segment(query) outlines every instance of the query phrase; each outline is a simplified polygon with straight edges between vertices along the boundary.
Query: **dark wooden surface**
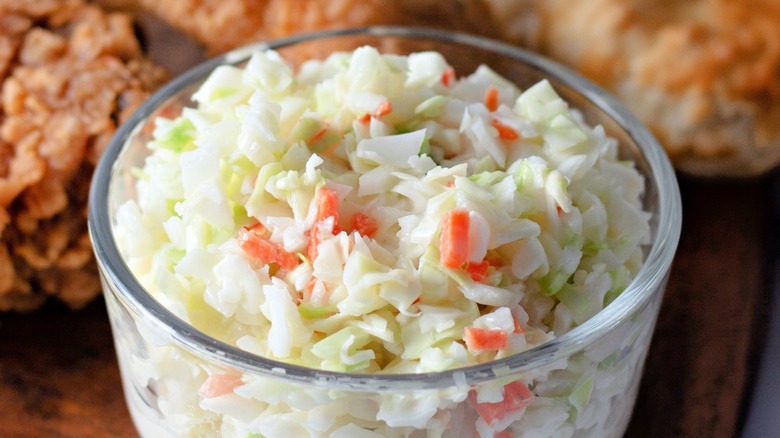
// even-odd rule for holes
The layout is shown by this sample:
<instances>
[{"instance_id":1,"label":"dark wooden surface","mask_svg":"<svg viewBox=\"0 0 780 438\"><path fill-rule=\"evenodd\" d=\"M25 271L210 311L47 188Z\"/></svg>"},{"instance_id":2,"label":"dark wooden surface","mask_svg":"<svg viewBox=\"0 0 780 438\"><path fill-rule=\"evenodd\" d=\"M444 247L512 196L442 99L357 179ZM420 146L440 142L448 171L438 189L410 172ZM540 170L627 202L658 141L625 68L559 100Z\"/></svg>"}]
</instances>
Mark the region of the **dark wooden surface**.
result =
<instances>
[{"instance_id":1,"label":"dark wooden surface","mask_svg":"<svg viewBox=\"0 0 780 438\"><path fill-rule=\"evenodd\" d=\"M709 182L682 178L681 182L684 208L683 235L649 355L634 415L627 437L687 437L728 438L737 436L750 394L750 385L762 344L767 315L764 310L769 291L768 256L771 239L768 199L771 182L767 179L744 182ZM70 311L54 305L29 315L0 314L0 437L127 437L136 436L124 403L108 321L102 301L98 300L82 311Z\"/></svg>"},{"instance_id":2,"label":"dark wooden surface","mask_svg":"<svg viewBox=\"0 0 780 438\"><path fill-rule=\"evenodd\" d=\"M767 301L771 294L769 259L774 233L770 226L770 201L771 179L746 182L705 182L682 179L683 219L682 236L646 365L639 396L627 437L738 437L750 399L752 380L756 373L769 316Z\"/></svg>"}]
</instances>

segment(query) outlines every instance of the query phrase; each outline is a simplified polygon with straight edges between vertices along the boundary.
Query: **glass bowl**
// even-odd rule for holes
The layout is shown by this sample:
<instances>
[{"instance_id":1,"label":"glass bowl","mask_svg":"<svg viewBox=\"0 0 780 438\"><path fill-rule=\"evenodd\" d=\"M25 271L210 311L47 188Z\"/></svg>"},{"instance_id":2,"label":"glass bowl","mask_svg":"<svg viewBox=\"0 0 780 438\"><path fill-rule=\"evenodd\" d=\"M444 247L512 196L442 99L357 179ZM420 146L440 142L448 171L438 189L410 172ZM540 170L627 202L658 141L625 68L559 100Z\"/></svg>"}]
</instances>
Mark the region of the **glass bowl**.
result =
<instances>
[{"instance_id":1,"label":"glass bowl","mask_svg":"<svg viewBox=\"0 0 780 438\"><path fill-rule=\"evenodd\" d=\"M376 27L307 34L241 48L193 68L157 92L119 129L96 170L90 196L89 226L103 283L127 403L137 429L145 437L183 436L304 437L444 436L449 437L497 436L562 437L570 436L619 437L624 433L632 412L645 359L680 233L681 207L677 183L671 165L657 142L635 117L608 94L576 74L531 52L484 38L424 29ZM134 168L142 166L155 115L179 111L210 72L220 65L242 65L255 50L273 49L293 61L367 44L400 54L432 49L443 53L459 72L470 72L484 63L523 89L545 78L571 106L580 110L590 125L601 124L619 144L621 158L632 159L647 182L642 202L651 215L651 242L646 248L644 265L622 294L591 319L548 343L512 356L479 365L438 372L414 374L353 374L316 370L259 357L210 337L181 320L157 301L140 284L128 268L113 234L118 205L136 196ZM521 381L533 390L534 400L520 412L505 403L475 404L474 392L504 388L505 402L514 381ZM254 387L251 397L238 391L206 401L197 391L210 375L243 375L243 382Z\"/></svg>"}]
</instances>

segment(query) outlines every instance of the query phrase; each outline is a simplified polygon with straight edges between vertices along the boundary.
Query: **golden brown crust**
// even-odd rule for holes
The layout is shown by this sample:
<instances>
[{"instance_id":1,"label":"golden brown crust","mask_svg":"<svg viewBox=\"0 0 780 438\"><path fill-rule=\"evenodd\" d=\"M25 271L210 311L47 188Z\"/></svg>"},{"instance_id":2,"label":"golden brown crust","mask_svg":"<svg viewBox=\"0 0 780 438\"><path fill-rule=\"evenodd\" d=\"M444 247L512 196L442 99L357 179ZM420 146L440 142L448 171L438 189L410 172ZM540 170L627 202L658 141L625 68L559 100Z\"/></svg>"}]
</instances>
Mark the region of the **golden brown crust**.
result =
<instances>
[{"instance_id":1,"label":"golden brown crust","mask_svg":"<svg viewBox=\"0 0 780 438\"><path fill-rule=\"evenodd\" d=\"M658 136L676 165L687 172L711 176L748 176L763 173L780 163L780 24L780 2L776 0L578 0L536 0L535 12L540 18L539 33L536 37L536 48L578 70L614 93L646 122ZM502 0L486 0L497 4Z\"/></svg>"},{"instance_id":2,"label":"golden brown crust","mask_svg":"<svg viewBox=\"0 0 780 438\"><path fill-rule=\"evenodd\" d=\"M287 36L291 34L330 28L339 28L391 22L397 15L398 9L396 0L331 0L327 1L313 0L290 1L286 0L181 0L166 2L155 0L139 0L143 7L155 13L179 29L188 33L207 45L211 53L220 53L249 43Z\"/></svg>"},{"instance_id":3,"label":"golden brown crust","mask_svg":"<svg viewBox=\"0 0 780 438\"><path fill-rule=\"evenodd\" d=\"M139 0L142 6L158 15L177 28L192 35L207 46L211 54L220 53L254 42L278 38L294 34L326 29L345 28L372 25L400 25L438 27L493 36L499 35L496 23L483 2L472 0L451 0L444 3L437 0L277 0L180 0L169 2L154 0Z\"/></svg>"},{"instance_id":4,"label":"golden brown crust","mask_svg":"<svg viewBox=\"0 0 780 438\"><path fill-rule=\"evenodd\" d=\"M123 14L110 14L81 0L0 0L0 168L0 310L27 310L37 307L49 296L56 296L72 307L81 306L98 294L100 288L86 227L87 195L94 166L119 122L165 79L165 73L145 59L133 31L130 17Z\"/></svg>"}]
</instances>

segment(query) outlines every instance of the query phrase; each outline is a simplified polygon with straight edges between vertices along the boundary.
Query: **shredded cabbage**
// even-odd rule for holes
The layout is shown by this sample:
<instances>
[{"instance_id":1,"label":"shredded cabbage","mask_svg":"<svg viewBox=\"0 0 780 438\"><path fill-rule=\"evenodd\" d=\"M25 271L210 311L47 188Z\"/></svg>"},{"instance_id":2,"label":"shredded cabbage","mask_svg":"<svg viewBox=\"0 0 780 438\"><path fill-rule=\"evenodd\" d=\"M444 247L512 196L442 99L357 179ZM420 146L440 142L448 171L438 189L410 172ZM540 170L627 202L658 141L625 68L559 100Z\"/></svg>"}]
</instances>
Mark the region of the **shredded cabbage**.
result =
<instances>
[{"instance_id":1,"label":"shredded cabbage","mask_svg":"<svg viewBox=\"0 0 780 438\"><path fill-rule=\"evenodd\" d=\"M117 237L132 269L155 296L198 329L253 353L309 367L346 372L408 373L439 371L483 362L527 350L575 328L617 297L642 264L642 246L649 241L649 214L642 210L643 179L630 163L618 161L615 142L599 127L588 127L545 80L523 91L485 66L451 83L441 80L451 68L439 53L421 52L407 57L384 55L371 47L335 54L323 61L308 61L296 72L274 51L257 52L244 68L219 67L192 97L197 105L172 120L158 119L146 165L139 171L138 198L118 208ZM452 424L466 393L448 400L430 393L393 394L366 408L365 416L343 420L349 410L318 414L310 396L292 400L283 387L265 381L246 385L226 397L199 403L202 410L230 416L230 428L259 436L389 436L391 430L429 429L435 437ZM493 423L460 415L485 437L503 429L559 429L571 417L581 422L597 380L585 373L555 398L540 397L530 406ZM504 341L482 345L463 342L468 328ZM502 402L502 387L480 391L478 402ZM444 226L453 211L465 210L466 228ZM483 100L493 87L498 105L491 109ZM544 411L544 421L528 415Z\"/></svg>"}]
</instances>

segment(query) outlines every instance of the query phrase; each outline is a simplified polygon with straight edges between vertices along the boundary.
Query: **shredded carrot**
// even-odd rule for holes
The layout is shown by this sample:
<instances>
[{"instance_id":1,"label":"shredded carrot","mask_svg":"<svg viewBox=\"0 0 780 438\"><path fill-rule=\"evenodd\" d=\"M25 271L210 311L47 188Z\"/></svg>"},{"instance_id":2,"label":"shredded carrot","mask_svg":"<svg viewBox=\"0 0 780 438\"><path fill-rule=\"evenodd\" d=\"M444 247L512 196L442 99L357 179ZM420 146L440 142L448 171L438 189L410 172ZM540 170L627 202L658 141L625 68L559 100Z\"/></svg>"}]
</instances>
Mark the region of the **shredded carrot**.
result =
<instances>
[{"instance_id":1,"label":"shredded carrot","mask_svg":"<svg viewBox=\"0 0 780 438\"><path fill-rule=\"evenodd\" d=\"M317 214L309 235L309 245L307 251L310 261L313 263L318 254L318 246L321 238L320 234L327 221L332 219L332 232L333 236L339 232L338 221L339 217L338 210L338 194L332 189L325 187L321 187L317 193L317 198L316 202Z\"/></svg>"},{"instance_id":2,"label":"shredded carrot","mask_svg":"<svg viewBox=\"0 0 780 438\"><path fill-rule=\"evenodd\" d=\"M276 257L276 250L270 241L249 229L243 228L238 233L237 241L240 247L248 254L266 264L274 262Z\"/></svg>"},{"instance_id":3,"label":"shredded carrot","mask_svg":"<svg viewBox=\"0 0 780 438\"><path fill-rule=\"evenodd\" d=\"M512 128L502 123L497 119L493 119L490 125L497 129L499 138L503 140L510 141L516 140L520 137L519 133Z\"/></svg>"},{"instance_id":4,"label":"shredded carrot","mask_svg":"<svg viewBox=\"0 0 780 438\"><path fill-rule=\"evenodd\" d=\"M444 86L448 87L452 84L455 79L455 72L453 67L447 67L443 72L441 77L441 81Z\"/></svg>"},{"instance_id":5,"label":"shredded carrot","mask_svg":"<svg viewBox=\"0 0 780 438\"><path fill-rule=\"evenodd\" d=\"M309 236L309 243L307 249L307 254L309 259L312 264L316 258L318 254L318 246L320 241L319 234L319 223L314 223L310 231Z\"/></svg>"},{"instance_id":6,"label":"shredded carrot","mask_svg":"<svg viewBox=\"0 0 780 438\"><path fill-rule=\"evenodd\" d=\"M449 268L459 268L466 262L468 254L468 246L469 212L463 208L457 208L449 211L442 224L440 243L440 261L443 266Z\"/></svg>"},{"instance_id":7,"label":"shredded carrot","mask_svg":"<svg viewBox=\"0 0 780 438\"><path fill-rule=\"evenodd\" d=\"M484 260L480 262L467 262L465 270L470 276L472 280L476 282L480 282L484 281L487 276L487 272L490 265L488 261Z\"/></svg>"},{"instance_id":8,"label":"shredded carrot","mask_svg":"<svg viewBox=\"0 0 780 438\"><path fill-rule=\"evenodd\" d=\"M384 100L377 108L374 114L374 116L378 118L392 112L392 105L390 101L388 100Z\"/></svg>"},{"instance_id":9,"label":"shredded carrot","mask_svg":"<svg viewBox=\"0 0 780 438\"><path fill-rule=\"evenodd\" d=\"M352 217L350 226L353 230L358 232L361 236L371 237L375 234L378 229L377 221L373 218L361 212L356 212Z\"/></svg>"},{"instance_id":10,"label":"shredded carrot","mask_svg":"<svg viewBox=\"0 0 780 438\"><path fill-rule=\"evenodd\" d=\"M464 340L468 349L474 351L497 350L502 350L506 348L508 336L506 331L499 329L488 329L473 327L466 327L464 335Z\"/></svg>"},{"instance_id":11,"label":"shredded carrot","mask_svg":"<svg viewBox=\"0 0 780 438\"><path fill-rule=\"evenodd\" d=\"M294 254L284 250L279 244L278 246L276 262L283 270L289 271L293 269L299 265L300 259Z\"/></svg>"},{"instance_id":12,"label":"shredded carrot","mask_svg":"<svg viewBox=\"0 0 780 438\"><path fill-rule=\"evenodd\" d=\"M327 187L320 187L317 193L317 201L316 205L317 209L317 221L322 221L330 217L334 218L334 222L337 224L339 219L338 206L338 195L336 191ZM334 234L338 232L335 229Z\"/></svg>"},{"instance_id":13,"label":"shredded carrot","mask_svg":"<svg viewBox=\"0 0 780 438\"><path fill-rule=\"evenodd\" d=\"M279 267L288 271L293 269L299 264L299 260L297 256L287 251L279 243L271 242L268 238L268 231L263 225L258 223L247 228L243 228L238 232L237 241L240 247L248 254L265 264L276 263Z\"/></svg>"},{"instance_id":14,"label":"shredded carrot","mask_svg":"<svg viewBox=\"0 0 780 438\"><path fill-rule=\"evenodd\" d=\"M310 138L308 143L313 143L317 141L323 137L327 132L328 128L326 127L321 130L314 135Z\"/></svg>"},{"instance_id":15,"label":"shredded carrot","mask_svg":"<svg viewBox=\"0 0 780 438\"><path fill-rule=\"evenodd\" d=\"M564 212L560 205L556 205L556 209L558 216L562 216L564 213Z\"/></svg>"},{"instance_id":16,"label":"shredded carrot","mask_svg":"<svg viewBox=\"0 0 780 438\"><path fill-rule=\"evenodd\" d=\"M369 123L372 117L379 118L383 116L392 112L392 105L389 100L385 99L379 105L373 113L366 113L356 119L361 123Z\"/></svg>"},{"instance_id":17,"label":"shredded carrot","mask_svg":"<svg viewBox=\"0 0 780 438\"><path fill-rule=\"evenodd\" d=\"M502 430L504 431L499 431L494 433L493 438L514 438L514 434L511 431L507 430Z\"/></svg>"},{"instance_id":18,"label":"shredded carrot","mask_svg":"<svg viewBox=\"0 0 780 438\"><path fill-rule=\"evenodd\" d=\"M514 381L504 386L503 391L503 400L496 402L478 402L476 391L470 391L468 397L468 401L473 408L487 424L491 424L495 421L501 421L509 414L524 409L534 400L535 396L523 381Z\"/></svg>"},{"instance_id":19,"label":"shredded carrot","mask_svg":"<svg viewBox=\"0 0 780 438\"><path fill-rule=\"evenodd\" d=\"M485 93L484 100L484 104L490 112L496 111L499 105L499 97L498 90L495 86L491 85L487 89Z\"/></svg>"},{"instance_id":20,"label":"shredded carrot","mask_svg":"<svg viewBox=\"0 0 780 438\"><path fill-rule=\"evenodd\" d=\"M234 389L244 384L240 376L229 374L211 374L204 382L199 389L198 393L201 397L208 398L213 398L228 394L236 390Z\"/></svg>"}]
</instances>

